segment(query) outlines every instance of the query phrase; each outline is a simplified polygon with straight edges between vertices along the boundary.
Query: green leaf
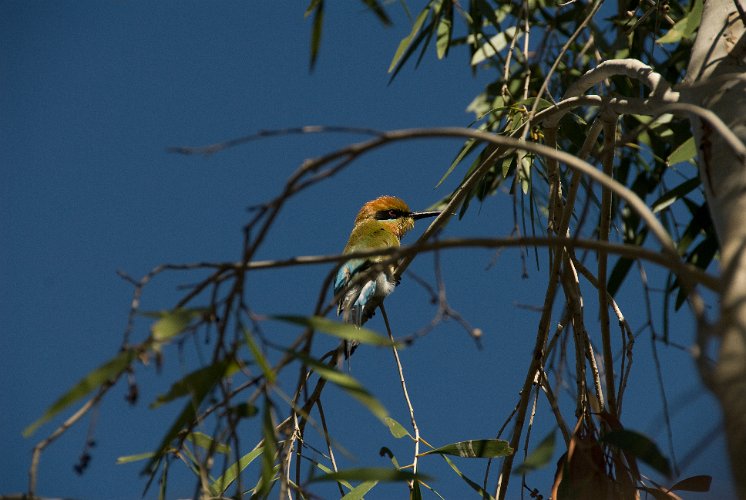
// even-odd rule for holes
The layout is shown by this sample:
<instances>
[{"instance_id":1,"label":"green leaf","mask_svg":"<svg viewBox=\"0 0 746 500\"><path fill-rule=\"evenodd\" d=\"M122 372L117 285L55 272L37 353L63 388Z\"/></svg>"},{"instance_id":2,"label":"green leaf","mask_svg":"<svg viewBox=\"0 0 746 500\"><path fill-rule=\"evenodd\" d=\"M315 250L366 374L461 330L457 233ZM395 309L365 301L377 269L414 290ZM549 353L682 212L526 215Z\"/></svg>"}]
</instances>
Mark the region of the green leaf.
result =
<instances>
[{"instance_id":1,"label":"green leaf","mask_svg":"<svg viewBox=\"0 0 746 500\"><path fill-rule=\"evenodd\" d=\"M474 139L468 139L463 146L451 164L436 185L435 188L439 187L453 171L460 162L480 144Z\"/></svg>"},{"instance_id":2,"label":"green leaf","mask_svg":"<svg viewBox=\"0 0 746 500\"><path fill-rule=\"evenodd\" d=\"M546 465L551 459L554 453L555 441L555 432L553 429L527 457L523 463L514 471L514 474L524 474L531 471L536 470Z\"/></svg>"},{"instance_id":3,"label":"green leaf","mask_svg":"<svg viewBox=\"0 0 746 500\"><path fill-rule=\"evenodd\" d=\"M158 396L155 401L151 403L150 408L154 409L164 404L188 395L200 394L204 391L209 391L219 380L236 372L239 368L237 364L231 360L223 360L214 364L192 372L173 384L166 394Z\"/></svg>"},{"instance_id":4,"label":"green leaf","mask_svg":"<svg viewBox=\"0 0 746 500\"><path fill-rule=\"evenodd\" d=\"M144 474L153 474L157 469L161 457L171 445L172 441L178 437L184 430L194 422L198 409L207 395L222 378L235 371L235 362L223 360L191 374L173 385L169 394L179 394L183 387L191 397L173 423L163 438L154 455L143 471ZM201 371L205 374L203 378L192 376ZM157 406L161 404L157 400L153 404ZM189 379L189 383L184 383L185 379Z\"/></svg>"},{"instance_id":5,"label":"green leaf","mask_svg":"<svg viewBox=\"0 0 746 500\"><path fill-rule=\"evenodd\" d=\"M451 42L452 30L452 11L450 8L448 13L440 18L437 26L436 49L438 59L443 59L447 54Z\"/></svg>"},{"instance_id":6,"label":"green leaf","mask_svg":"<svg viewBox=\"0 0 746 500\"><path fill-rule=\"evenodd\" d=\"M386 419L389 416L387 411L379 401L367 391L363 385L351 376L306 355L299 353L292 353L293 356L301 360L310 367L321 377L338 386L361 403L374 415L386 425L388 426Z\"/></svg>"},{"instance_id":7,"label":"green leaf","mask_svg":"<svg viewBox=\"0 0 746 500\"><path fill-rule=\"evenodd\" d=\"M152 451L143 453L118 457L115 463L119 465L143 460L151 458L155 455Z\"/></svg>"},{"instance_id":8,"label":"green leaf","mask_svg":"<svg viewBox=\"0 0 746 500\"><path fill-rule=\"evenodd\" d=\"M324 8L324 0L315 0L312 4L314 7L314 15L312 23L311 39L310 44L310 65L312 71L314 69L318 56L320 47L323 28ZM308 9L312 9L310 5Z\"/></svg>"},{"instance_id":9,"label":"green leaf","mask_svg":"<svg viewBox=\"0 0 746 500\"><path fill-rule=\"evenodd\" d=\"M384 420L393 436L398 439L408 435L410 438L414 439L408 431L397 421L390 417L386 417Z\"/></svg>"},{"instance_id":10,"label":"green leaf","mask_svg":"<svg viewBox=\"0 0 746 500\"><path fill-rule=\"evenodd\" d=\"M480 48L476 51L472 57L470 64L475 66L505 49L516 35L517 28L515 26L511 26L492 37L487 41L482 44ZM517 36L519 39L523 34L523 32L519 32Z\"/></svg>"},{"instance_id":11,"label":"green leaf","mask_svg":"<svg viewBox=\"0 0 746 500\"><path fill-rule=\"evenodd\" d=\"M466 458L492 458L510 455L513 451L508 442L504 440L494 439L484 439L482 440L470 440L457 442L436 448L420 454L421 456L433 454L450 455Z\"/></svg>"},{"instance_id":12,"label":"green leaf","mask_svg":"<svg viewBox=\"0 0 746 500\"><path fill-rule=\"evenodd\" d=\"M672 491L676 490L681 491L706 492L710 490L712 479L712 477L708 475L697 475L682 480L671 486L669 490Z\"/></svg>"},{"instance_id":13,"label":"green leaf","mask_svg":"<svg viewBox=\"0 0 746 500\"><path fill-rule=\"evenodd\" d=\"M262 464L261 475L254 495L258 498L267 498L274 482L273 480L274 474L274 463L277 447L277 443L275 433L275 428L271 414L272 406L269 398L265 398L263 425L263 430L264 444L262 456Z\"/></svg>"},{"instance_id":14,"label":"green leaf","mask_svg":"<svg viewBox=\"0 0 746 500\"><path fill-rule=\"evenodd\" d=\"M381 23L387 26L392 25L392 22L385 10L386 9L375 0L362 0L365 5L376 15Z\"/></svg>"},{"instance_id":15,"label":"green leaf","mask_svg":"<svg viewBox=\"0 0 746 500\"><path fill-rule=\"evenodd\" d=\"M402 58L405 54L416 48L416 44L412 46L413 41L419 32L428 16L430 11L427 6L418 16L415 21L409 35L402 39L395 53L392 61L388 70L390 74L399 63Z\"/></svg>"},{"instance_id":16,"label":"green leaf","mask_svg":"<svg viewBox=\"0 0 746 500\"><path fill-rule=\"evenodd\" d=\"M195 318L201 318L205 313L205 308L194 309L178 308L173 310L156 312L157 313L144 313L145 316L157 317L161 318L151 326L151 331L153 339L157 342L164 342L184 331Z\"/></svg>"},{"instance_id":17,"label":"green leaf","mask_svg":"<svg viewBox=\"0 0 746 500\"><path fill-rule=\"evenodd\" d=\"M312 460L313 465L320 470L325 474L329 474L334 472L333 468L328 467L322 463L318 462L319 461ZM340 480L339 483L345 488L349 490L353 489L352 484L345 480Z\"/></svg>"},{"instance_id":18,"label":"green leaf","mask_svg":"<svg viewBox=\"0 0 746 500\"><path fill-rule=\"evenodd\" d=\"M23 434L24 437L29 437L42 425L49 421L59 413L70 405L84 397L92 391L99 388L108 382L112 382L120 376L130 365L137 355L136 351L130 349L122 351L114 358L88 374L71 389L52 404L46 411L43 416L24 429Z\"/></svg>"},{"instance_id":19,"label":"green leaf","mask_svg":"<svg viewBox=\"0 0 746 500\"><path fill-rule=\"evenodd\" d=\"M533 157L528 154L520 154L519 169L519 177L521 184L522 190L524 195L528 194L530 186L531 178L531 169L533 162Z\"/></svg>"},{"instance_id":20,"label":"green leaf","mask_svg":"<svg viewBox=\"0 0 746 500\"><path fill-rule=\"evenodd\" d=\"M420 481L419 481L415 479L412 483L412 490L410 494L410 500L420 500L422 499L422 495L420 487Z\"/></svg>"},{"instance_id":21,"label":"green leaf","mask_svg":"<svg viewBox=\"0 0 746 500\"><path fill-rule=\"evenodd\" d=\"M379 481L375 480L370 481L365 481L360 484L352 489L345 495L340 500L363 500L365 494L369 492L371 489L377 485Z\"/></svg>"},{"instance_id":22,"label":"green leaf","mask_svg":"<svg viewBox=\"0 0 746 500\"><path fill-rule=\"evenodd\" d=\"M396 482L409 481L417 479L424 480L430 480L425 476L407 471L387 468L356 468L338 471L311 479L311 482L339 481L343 480L352 481L375 481Z\"/></svg>"},{"instance_id":23,"label":"green leaf","mask_svg":"<svg viewBox=\"0 0 746 500\"><path fill-rule=\"evenodd\" d=\"M684 39L688 39L692 37L700 25L703 8L703 0L694 0L691 11L671 27L667 33L657 40L657 44L676 43Z\"/></svg>"},{"instance_id":24,"label":"green leaf","mask_svg":"<svg viewBox=\"0 0 746 500\"><path fill-rule=\"evenodd\" d=\"M225 473L210 484L209 488L211 493L215 496L222 495L231 485L242 471L247 467L258 457L263 454L263 446L257 445L253 450L240 458L238 462L235 462L227 468Z\"/></svg>"},{"instance_id":25,"label":"green leaf","mask_svg":"<svg viewBox=\"0 0 746 500\"><path fill-rule=\"evenodd\" d=\"M667 165L671 166L673 165L691 160L695 158L697 153L695 140L693 136L692 136L674 149L668 157L666 161Z\"/></svg>"},{"instance_id":26,"label":"green leaf","mask_svg":"<svg viewBox=\"0 0 746 500\"><path fill-rule=\"evenodd\" d=\"M278 316L271 316L272 319L296 324L308 327L320 332L350 341L354 341L364 344L389 347L392 346L391 340L380 335L369 329L328 319L320 316L313 316L309 317L297 316L280 315Z\"/></svg>"},{"instance_id":27,"label":"green leaf","mask_svg":"<svg viewBox=\"0 0 746 500\"><path fill-rule=\"evenodd\" d=\"M258 408L252 404L246 403L239 403L239 404L229 407L229 411L233 414L240 418L250 418L258 414Z\"/></svg>"},{"instance_id":28,"label":"green leaf","mask_svg":"<svg viewBox=\"0 0 746 500\"><path fill-rule=\"evenodd\" d=\"M459 477L463 480L473 489L479 493L482 499L493 499L493 497L477 483L469 478L461 472L451 459L444 455L442 455L443 458Z\"/></svg>"},{"instance_id":29,"label":"green leaf","mask_svg":"<svg viewBox=\"0 0 746 500\"><path fill-rule=\"evenodd\" d=\"M216 453L229 454L230 452L230 446L215 441L209 436L201 432L192 432L185 438L194 444L206 450L213 449Z\"/></svg>"},{"instance_id":30,"label":"green leaf","mask_svg":"<svg viewBox=\"0 0 746 500\"><path fill-rule=\"evenodd\" d=\"M263 373L265 378L269 384L274 384L276 378L276 374L270 365L268 361L255 342L250 331L243 327L244 338L253 356Z\"/></svg>"},{"instance_id":31,"label":"green leaf","mask_svg":"<svg viewBox=\"0 0 746 500\"><path fill-rule=\"evenodd\" d=\"M701 183L700 178L696 177L684 182L663 195L658 199L652 203L651 208L654 214L663 210L698 187Z\"/></svg>"},{"instance_id":32,"label":"green leaf","mask_svg":"<svg viewBox=\"0 0 746 500\"><path fill-rule=\"evenodd\" d=\"M606 443L615 446L624 451L632 454L665 476L671 476L671 469L668 460L660 451L654 442L642 434L629 430L610 431L604 435L601 440Z\"/></svg>"}]
</instances>

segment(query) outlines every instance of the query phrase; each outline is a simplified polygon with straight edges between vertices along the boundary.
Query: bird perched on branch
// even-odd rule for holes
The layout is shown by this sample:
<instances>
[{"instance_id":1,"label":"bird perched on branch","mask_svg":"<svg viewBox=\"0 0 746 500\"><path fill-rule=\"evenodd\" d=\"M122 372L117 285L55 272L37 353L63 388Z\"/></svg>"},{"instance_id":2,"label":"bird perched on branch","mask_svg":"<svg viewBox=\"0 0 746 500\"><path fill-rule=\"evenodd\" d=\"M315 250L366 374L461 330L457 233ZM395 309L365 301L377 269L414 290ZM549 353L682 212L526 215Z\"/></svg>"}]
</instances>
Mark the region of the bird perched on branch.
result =
<instances>
[{"instance_id":1,"label":"bird perched on branch","mask_svg":"<svg viewBox=\"0 0 746 500\"><path fill-rule=\"evenodd\" d=\"M334 293L338 300L338 314L342 315L344 321L360 326L374 315L375 310L394 289L398 281L394 275L395 266L392 262L377 270L371 268L387 259L387 256L375 256L366 258L352 259L345 262L339 270L334 283ZM414 228L415 220L440 215L438 211L422 212L412 212L404 201L399 198L391 196L382 196L364 204L357 215L352 232L342 254L369 250L399 247L401 237L407 232ZM346 354L351 354L349 349Z\"/></svg>"}]
</instances>

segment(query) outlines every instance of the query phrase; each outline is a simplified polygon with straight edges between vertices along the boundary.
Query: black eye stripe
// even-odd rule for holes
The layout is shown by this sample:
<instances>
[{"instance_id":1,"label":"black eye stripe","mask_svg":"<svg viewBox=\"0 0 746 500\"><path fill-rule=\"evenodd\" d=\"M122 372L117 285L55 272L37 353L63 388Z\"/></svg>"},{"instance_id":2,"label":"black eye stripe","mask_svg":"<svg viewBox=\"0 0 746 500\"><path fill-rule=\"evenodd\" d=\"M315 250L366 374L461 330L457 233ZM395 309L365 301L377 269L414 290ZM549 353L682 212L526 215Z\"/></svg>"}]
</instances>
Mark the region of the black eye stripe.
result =
<instances>
[{"instance_id":1,"label":"black eye stripe","mask_svg":"<svg viewBox=\"0 0 746 500\"><path fill-rule=\"evenodd\" d=\"M407 213L401 210L395 209L387 209L385 210L380 210L375 213L375 219L380 220L391 220L403 217L407 215Z\"/></svg>"}]
</instances>

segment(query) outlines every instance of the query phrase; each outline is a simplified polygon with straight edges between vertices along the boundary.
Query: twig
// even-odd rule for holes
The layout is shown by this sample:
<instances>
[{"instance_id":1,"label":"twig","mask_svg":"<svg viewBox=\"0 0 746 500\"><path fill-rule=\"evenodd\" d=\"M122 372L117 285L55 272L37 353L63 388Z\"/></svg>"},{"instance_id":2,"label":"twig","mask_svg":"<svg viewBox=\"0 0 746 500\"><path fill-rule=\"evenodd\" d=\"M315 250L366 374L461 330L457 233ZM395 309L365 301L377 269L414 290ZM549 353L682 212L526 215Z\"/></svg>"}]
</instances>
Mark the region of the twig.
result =
<instances>
[{"instance_id":1,"label":"twig","mask_svg":"<svg viewBox=\"0 0 746 500\"><path fill-rule=\"evenodd\" d=\"M396 344L385 309L382 302L379 307L381 311L387 331L389 337L392 342L392 349L396 364L405 400L409 411L411 423L413 428L415 445L413 462L412 466L413 474L417 473L420 439L420 434L415 417L413 406L410 399L407 388L400 359L397 351ZM414 479L409 484L410 493L414 493Z\"/></svg>"},{"instance_id":2,"label":"twig","mask_svg":"<svg viewBox=\"0 0 746 500\"><path fill-rule=\"evenodd\" d=\"M606 290L608 257L602 249L598 254L598 286L599 318L602 342L602 348L604 363L604 369L608 409L611 414L618 417L618 411L615 393L614 369L608 311L607 288ZM602 160L604 173L609 177L613 176L614 149L616 137L616 115L603 120L604 142ZM612 192L608 189L603 189L602 194L600 219L598 233L600 241L608 241L612 214Z\"/></svg>"},{"instance_id":3,"label":"twig","mask_svg":"<svg viewBox=\"0 0 746 500\"><path fill-rule=\"evenodd\" d=\"M54 431L46 438L35 445L32 455L32 459L29 471L29 486L28 495L33 498L36 490L37 476L39 462L42 451L82 418L85 414L95 406L114 384L115 380L103 384L96 395L93 396L74 413L69 417Z\"/></svg>"}]
</instances>

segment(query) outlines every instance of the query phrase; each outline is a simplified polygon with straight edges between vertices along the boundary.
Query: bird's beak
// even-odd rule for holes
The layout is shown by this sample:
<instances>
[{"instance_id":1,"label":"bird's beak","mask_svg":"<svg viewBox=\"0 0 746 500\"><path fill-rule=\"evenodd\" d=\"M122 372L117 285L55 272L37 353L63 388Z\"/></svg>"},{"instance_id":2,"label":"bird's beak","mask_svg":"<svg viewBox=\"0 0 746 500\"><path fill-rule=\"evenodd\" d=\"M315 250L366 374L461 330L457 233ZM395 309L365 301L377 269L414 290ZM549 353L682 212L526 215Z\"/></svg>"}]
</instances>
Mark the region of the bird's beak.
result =
<instances>
[{"instance_id":1,"label":"bird's beak","mask_svg":"<svg viewBox=\"0 0 746 500\"><path fill-rule=\"evenodd\" d=\"M428 211L424 212L412 212L409 216L416 220L426 218L439 216L442 212L440 211Z\"/></svg>"}]
</instances>

